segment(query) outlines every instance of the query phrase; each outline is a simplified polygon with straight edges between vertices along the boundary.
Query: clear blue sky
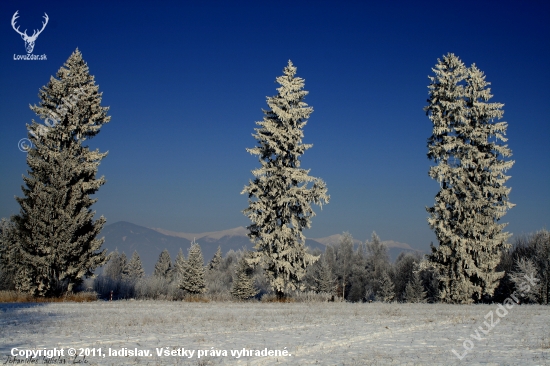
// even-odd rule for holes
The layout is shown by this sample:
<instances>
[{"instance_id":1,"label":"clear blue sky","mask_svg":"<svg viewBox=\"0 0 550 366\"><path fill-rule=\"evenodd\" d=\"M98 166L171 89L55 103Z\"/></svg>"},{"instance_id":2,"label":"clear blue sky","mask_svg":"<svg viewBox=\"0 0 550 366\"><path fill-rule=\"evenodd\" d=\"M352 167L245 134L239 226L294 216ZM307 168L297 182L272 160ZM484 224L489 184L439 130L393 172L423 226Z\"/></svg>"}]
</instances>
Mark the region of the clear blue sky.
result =
<instances>
[{"instance_id":1,"label":"clear blue sky","mask_svg":"<svg viewBox=\"0 0 550 366\"><path fill-rule=\"evenodd\" d=\"M38 103L38 89L46 84L78 46L103 94L103 106L109 106L112 119L89 144L109 153L98 170L108 181L95 195L99 200L92 208L112 223L123 219L140 225L189 232L215 231L250 224L241 212L247 205L247 197L239 194L259 162L244 149L256 145L251 133L267 107L266 96L276 95L275 79L290 59L298 67L297 75L305 79L306 102L315 109L304 131L304 142L315 145L303 155L302 166L326 181L332 202L321 210L315 205L316 216L306 237L321 237L347 231L363 242L375 230L382 239L404 242L424 251L435 237L427 224L425 206L431 206L440 185L428 177L427 142L432 126L424 111L432 66L448 51L457 54L467 66L476 63L492 84L493 102L505 103L503 120L509 122L508 141L516 163L509 173L510 200L517 205L502 220L515 235L550 227L550 4L546 1L464 1L458 2L387 1L149 1L21 1L0 3L0 103L2 131L0 138L0 218L19 212L14 196L21 196L22 174L26 173L25 153L18 150L17 142L26 136L25 124L36 118L28 105ZM13 54L26 54L23 41L9 23L18 9L20 30L39 28L45 11L50 21L37 40L33 54L47 54L47 61L13 61Z\"/></svg>"}]
</instances>

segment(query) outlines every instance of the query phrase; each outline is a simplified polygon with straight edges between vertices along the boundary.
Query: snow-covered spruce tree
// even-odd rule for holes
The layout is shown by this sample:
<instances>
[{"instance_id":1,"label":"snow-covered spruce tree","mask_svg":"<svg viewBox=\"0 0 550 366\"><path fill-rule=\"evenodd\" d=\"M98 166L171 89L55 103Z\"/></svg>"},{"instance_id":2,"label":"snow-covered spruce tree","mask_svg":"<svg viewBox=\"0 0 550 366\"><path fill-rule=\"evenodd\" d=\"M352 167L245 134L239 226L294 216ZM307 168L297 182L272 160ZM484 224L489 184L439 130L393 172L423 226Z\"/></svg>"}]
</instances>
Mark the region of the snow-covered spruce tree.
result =
<instances>
[{"instance_id":1,"label":"snow-covered spruce tree","mask_svg":"<svg viewBox=\"0 0 550 366\"><path fill-rule=\"evenodd\" d=\"M201 294L206 292L205 271L204 261L201 249L199 245L193 241L192 245L189 250L188 257L179 287L191 294Z\"/></svg>"},{"instance_id":2,"label":"snow-covered spruce tree","mask_svg":"<svg viewBox=\"0 0 550 366\"><path fill-rule=\"evenodd\" d=\"M371 295L378 293L380 286L380 281L385 273L391 271L392 267L389 258L387 246L383 243L375 232L373 232L370 241L365 241L366 255L366 278L368 290Z\"/></svg>"},{"instance_id":3,"label":"snow-covered spruce tree","mask_svg":"<svg viewBox=\"0 0 550 366\"><path fill-rule=\"evenodd\" d=\"M346 300L354 302L363 301L366 297L366 292L368 285L368 273L366 263L366 249L365 244L359 243L357 250L353 253L351 270L350 283L350 289Z\"/></svg>"},{"instance_id":4,"label":"snow-covered spruce tree","mask_svg":"<svg viewBox=\"0 0 550 366\"><path fill-rule=\"evenodd\" d=\"M316 292L321 292L333 294L335 289L336 278L333 274L332 268L331 268L328 260L326 254L322 256L320 261L318 270L316 274L315 280L316 284Z\"/></svg>"},{"instance_id":5,"label":"snow-covered spruce tree","mask_svg":"<svg viewBox=\"0 0 550 366\"><path fill-rule=\"evenodd\" d=\"M426 209L430 215L428 219L430 227L434 230L439 242L439 248L433 247L429 259L437 271L440 280L439 293L442 301L450 303L469 303L481 300L484 295L492 295L504 273L495 270L510 234L501 231L507 225L497 223L508 209L514 206L507 200L510 189L504 185L508 177L504 173L513 165L513 161L505 161L504 158L511 156L511 152L507 145L499 145L497 140L506 141L507 122L494 122L503 116L502 104L487 102L492 96L484 75L474 64L469 69L453 54L447 54L433 69L435 76L430 76L428 105L425 110L433 124L433 134L428 140L428 158L438 164L430 168L429 175L440 183L441 188L435 199L435 206Z\"/></svg>"},{"instance_id":6,"label":"snow-covered spruce tree","mask_svg":"<svg viewBox=\"0 0 550 366\"><path fill-rule=\"evenodd\" d=\"M399 301L403 300L403 296L405 292L407 284L411 281L414 275L414 270L422 260L422 256L418 252L414 253L401 252L394 262L393 267L393 281L395 286L396 300Z\"/></svg>"},{"instance_id":7,"label":"snow-covered spruce tree","mask_svg":"<svg viewBox=\"0 0 550 366\"><path fill-rule=\"evenodd\" d=\"M124 272L123 270L123 279L127 280L134 281L143 277L144 275L144 271L142 266L142 262L137 251L134 252L130 260L127 264Z\"/></svg>"},{"instance_id":8,"label":"snow-covered spruce tree","mask_svg":"<svg viewBox=\"0 0 550 366\"><path fill-rule=\"evenodd\" d=\"M210 270L218 270L222 261L222 255L221 246L218 246L218 248L214 256L210 262L208 268Z\"/></svg>"},{"instance_id":9,"label":"snow-covered spruce tree","mask_svg":"<svg viewBox=\"0 0 550 366\"><path fill-rule=\"evenodd\" d=\"M253 274L253 269L248 262L247 259L251 255L246 251L238 263L235 273L234 279L230 293L234 297L241 300L245 300L255 296L259 291L255 288Z\"/></svg>"},{"instance_id":10,"label":"snow-covered spruce tree","mask_svg":"<svg viewBox=\"0 0 550 366\"><path fill-rule=\"evenodd\" d=\"M544 304L544 300L541 295L542 293L542 288L539 273L537 270L536 266L531 259L519 258L516 262L517 271L509 273L509 277L514 284L517 292L520 292L522 296L522 302L535 302L540 304Z\"/></svg>"},{"instance_id":11,"label":"snow-covered spruce tree","mask_svg":"<svg viewBox=\"0 0 550 366\"><path fill-rule=\"evenodd\" d=\"M114 280L121 280L126 269L127 263L127 259L125 253L120 254L116 248L115 251L111 252L107 257L107 262L103 270L103 275L110 278Z\"/></svg>"},{"instance_id":12,"label":"snow-covered spruce tree","mask_svg":"<svg viewBox=\"0 0 550 366\"><path fill-rule=\"evenodd\" d=\"M513 249L509 251L509 265L505 269L508 273L507 279L513 284L504 295L508 296L513 292L513 287L516 291L520 288L521 281L527 281L525 275L536 278L537 286L531 284L530 293L532 299L535 295L539 303L548 305L550 302L550 232L546 230L541 230L535 233L516 237Z\"/></svg>"},{"instance_id":13,"label":"snow-covered spruce tree","mask_svg":"<svg viewBox=\"0 0 550 366\"><path fill-rule=\"evenodd\" d=\"M163 278L170 281L172 275L172 271L171 258L169 253L167 249L166 249L161 252L155 265L154 270L154 276L159 278Z\"/></svg>"},{"instance_id":14,"label":"snow-covered spruce tree","mask_svg":"<svg viewBox=\"0 0 550 366\"><path fill-rule=\"evenodd\" d=\"M403 298L406 302L413 303L421 303L426 302L427 293L426 292L423 285L418 271L414 271L412 277L406 286L404 291Z\"/></svg>"},{"instance_id":15,"label":"snow-covered spruce tree","mask_svg":"<svg viewBox=\"0 0 550 366\"><path fill-rule=\"evenodd\" d=\"M183 249L182 251L181 247L177 255L174 263L173 274L173 280L177 283L179 284L183 278L187 262L183 253Z\"/></svg>"},{"instance_id":16,"label":"snow-covered spruce tree","mask_svg":"<svg viewBox=\"0 0 550 366\"><path fill-rule=\"evenodd\" d=\"M531 258L536 269L536 276L540 283L539 288L539 295L540 303L547 305L550 303L550 232L546 230L540 230L530 237L530 246L532 250L532 254Z\"/></svg>"},{"instance_id":17,"label":"snow-covered spruce tree","mask_svg":"<svg viewBox=\"0 0 550 366\"><path fill-rule=\"evenodd\" d=\"M271 286L280 300L287 292L301 288L300 281L305 274L305 268L318 259L305 251L305 238L301 230L311 227L311 219L315 214L311 208L311 202L321 206L329 202L326 185L321 179L308 176L309 170L300 169L300 156L313 145L302 143L303 129L313 109L303 101L308 92L303 90L305 80L295 76L296 68L290 60L284 70L284 75L275 79L280 85L277 96L267 98L268 110L264 110L264 120L256 123L259 127L253 135L260 145L246 151L258 157L262 167L251 172L255 176L241 193L249 196L249 207L242 212L251 219L252 225L248 226L248 236L255 245L256 253L250 264L258 265L262 264Z\"/></svg>"},{"instance_id":18,"label":"snow-covered spruce tree","mask_svg":"<svg viewBox=\"0 0 550 366\"><path fill-rule=\"evenodd\" d=\"M13 222L12 222L3 218L0 221L0 290L15 290L15 279L20 265L19 262L19 257L17 239L15 236L15 228Z\"/></svg>"},{"instance_id":19,"label":"snow-covered spruce tree","mask_svg":"<svg viewBox=\"0 0 550 366\"><path fill-rule=\"evenodd\" d=\"M71 291L82 281L84 276L92 276L94 270L105 262L105 251L99 252L104 239L96 239L106 221L103 216L94 221L94 213L89 207L98 200L90 198L106 182L103 177L95 179L100 161L108 154L90 150L83 142L98 134L102 126L111 119L107 114L108 107L101 107L102 96L78 48L49 82L39 92L40 103L30 107L41 119L50 119L49 127L34 122L27 126L33 147L27 153L28 176L23 178L26 186L22 187L24 197L16 199L21 207L19 215L13 215L21 260L21 267L16 280L16 289L33 295L54 296L66 291Z\"/></svg>"},{"instance_id":20,"label":"snow-covered spruce tree","mask_svg":"<svg viewBox=\"0 0 550 366\"><path fill-rule=\"evenodd\" d=\"M388 272L384 272L380 280L379 281L380 283L378 292L376 294L377 300L385 302L391 302L395 298L395 294L394 285Z\"/></svg>"}]
</instances>

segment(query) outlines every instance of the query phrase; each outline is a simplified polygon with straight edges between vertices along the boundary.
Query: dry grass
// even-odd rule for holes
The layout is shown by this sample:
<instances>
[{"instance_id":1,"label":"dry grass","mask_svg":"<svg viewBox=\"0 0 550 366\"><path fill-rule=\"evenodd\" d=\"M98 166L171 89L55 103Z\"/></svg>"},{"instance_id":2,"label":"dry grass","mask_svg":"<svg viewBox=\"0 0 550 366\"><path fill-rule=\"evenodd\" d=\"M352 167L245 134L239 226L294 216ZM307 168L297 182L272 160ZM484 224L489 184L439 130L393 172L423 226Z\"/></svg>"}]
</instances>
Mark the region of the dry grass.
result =
<instances>
[{"instance_id":1,"label":"dry grass","mask_svg":"<svg viewBox=\"0 0 550 366\"><path fill-rule=\"evenodd\" d=\"M296 302L294 298L289 297L277 298L278 297L274 294L266 294L261 297L261 302L266 302L271 303L275 302L284 303L289 303Z\"/></svg>"},{"instance_id":2,"label":"dry grass","mask_svg":"<svg viewBox=\"0 0 550 366\"><path fill-rule=\"evenodd\" d=\"M68 293L59 297L38 297L32 296L28 294L21 293L14 291L0 291L0 303L40 303L63 302L86 302L97 301L97 294L93 292Z\"/></svg>"},{"instance_id":3,"label":"dry grass","mask_svg":"<svg viewBox=\"0 0 550 366\"><path fill-rule=\"evenodd\" d=\"M183 301L188 302L202 303L206 303L210 302L210 299L205 296L201 295L191 295L189 294L184 297Z\"/></svg>"}]
</instances>

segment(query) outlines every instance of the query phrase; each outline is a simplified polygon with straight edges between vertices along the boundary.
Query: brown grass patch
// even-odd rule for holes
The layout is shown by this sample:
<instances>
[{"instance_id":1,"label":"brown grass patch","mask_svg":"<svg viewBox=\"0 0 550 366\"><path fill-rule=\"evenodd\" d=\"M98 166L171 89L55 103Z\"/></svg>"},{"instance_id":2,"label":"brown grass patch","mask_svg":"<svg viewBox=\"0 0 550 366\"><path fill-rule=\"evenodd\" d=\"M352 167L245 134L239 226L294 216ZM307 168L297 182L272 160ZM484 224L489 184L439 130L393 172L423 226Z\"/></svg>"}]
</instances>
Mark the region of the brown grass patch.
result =
<instances>
[{"instance_id":1,"label":"brown grass patch","mask_svg":"<svg viewBox=\"0 0 550 366\"><path fill-rule=\"evenodd\" d=\"M211 301L206 297L202 295L191 295L187 294L184 298L183 301L188 302L193 302L206 303Z\"/></svg>"},{"instance_id":2,"label":"brown grass patch","mask_svg":"<svg viewBox=\"0 0 550 366\"><path fill-rule=\"evenodd\" d=\"M288 296L282 297L283 298L279 298L274 294L264 294L261 298L260 302L266 302L270 303L274 302L285 303L293 303L297 301L295 299Z\"/></svg>"},{"instance_id":3,"label":"brown grass patch","mask_svg":"<svg viewBox=\"0 0 550 366\"><path fill-rule=\"evenodd\" d=\"M97 301L97 293L93 292L89 292L69 293L63 295L59 297L37 297L27 294L14 291L0 291L0 303L39 303L62 302L86 302Z\"/></svg>"}]
</instances>

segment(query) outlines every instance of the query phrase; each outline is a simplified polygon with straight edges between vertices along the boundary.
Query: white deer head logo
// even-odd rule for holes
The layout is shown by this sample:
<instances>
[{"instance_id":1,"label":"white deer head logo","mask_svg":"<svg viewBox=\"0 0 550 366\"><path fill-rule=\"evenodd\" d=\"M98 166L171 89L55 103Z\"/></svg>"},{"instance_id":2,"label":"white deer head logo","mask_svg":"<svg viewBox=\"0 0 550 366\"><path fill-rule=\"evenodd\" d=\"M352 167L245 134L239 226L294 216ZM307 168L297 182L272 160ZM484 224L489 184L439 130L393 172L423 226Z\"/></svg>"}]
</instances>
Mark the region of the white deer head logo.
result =
<instances>
[{"instance_id":1,"label":"white deer head logo","mask_svg":"<svg viewBox=\"0 0 550 366\"><path fill-rule=\"evenodd\" d=\"M16 29L15 24L16 20L19 16L18 15L18 11L16 11L12 18L11 24L14 30L21 36L25 43L25 46L27 53L31 54L34 48L35 42L40 33L43 31L47 24L49 19L46 13L44 17L46 22L42 22L42 28L40 31L34 30L32 36L28 36L26 33L26 28L24 32L20 32L18 26Z\"/></svg>"}]
</instances>

